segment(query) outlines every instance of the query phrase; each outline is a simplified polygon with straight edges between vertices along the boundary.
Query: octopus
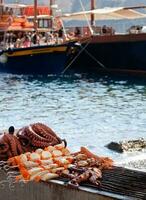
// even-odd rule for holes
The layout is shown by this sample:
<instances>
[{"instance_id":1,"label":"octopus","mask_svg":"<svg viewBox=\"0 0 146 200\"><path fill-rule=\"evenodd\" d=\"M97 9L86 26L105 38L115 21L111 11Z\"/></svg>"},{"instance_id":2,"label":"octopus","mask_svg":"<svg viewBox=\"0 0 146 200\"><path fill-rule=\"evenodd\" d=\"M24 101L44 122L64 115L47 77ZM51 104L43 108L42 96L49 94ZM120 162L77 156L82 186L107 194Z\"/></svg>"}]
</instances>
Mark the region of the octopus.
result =
<instances>
[{"instance_id":1,"label":"octopus","mask_svg":"<svg viewBox=\"0 0 146 200\"><path fill-rule=\"evenodd\" d=\"M21 154L27 152L32 152L37 149L40 148L44 149L45 147L52 146L59 144L62 144L60 143L64 142L65 146L67 145L66 140L63 140L57 136L57 135L52 129L45 125L41 123L33 123L35 124L31 124L20 129L15 133L15 129L13 126L9 127L8 132L3 134L0 139L0 160L6 160L10 158Z\"/></svg>"},{"instance_id":2,"label":"octopus","mask_svg":"<svg viewBox=\"0 0 146 200\"><path fill-rule=\"evenodd\" d=\"M87 167L89 166L81 168L76 167L72 167L68 169L68 173L64 173L60 174L60 176L66 178L70 179L67 184L70 187L74 188L78 188L81 183L86 182L90 183L94 185L99 186L100 184L100 180L102 177L102 171L97 167Z\"/></svg>"},{"instance_id":3,"label":"octopus","mask_svg":"<svg viewBox=\"0 0 146 200\"><path fill-rule=\"evenodd\" d=\"M64 140L61 140L52 129L45 125L41 123L35 123L28 126L24 127L17 132L17 136L19 140L21 143L22 144L26 146L30 146L34 149L40 148L44 148L48 146L53 146L62 143L62 141L64 141L66 144L66 141Z\"/></svg>"},{"instance_id":4,"label":"octopus","mask_svg":"<svg viewBox=\"0 0 146 200\"><path fill-rule=\"evenodd\" d=\"M25 150L26 149L22 146L21 145L19 141L15 135L8 133L4 133L2 137L0 139L0 160L6 160L11 157L22 154Z\"/></svg>"},{"instance_id":5,"label":"octopus","mask_svg":"<svg viewBox=\"0 0 146 200\"><path fill-rule=\"evenodd\" d=\"M88 182L93 184L97 186L101 185L100 184L100 181L99 181L102 177L102 173L100 169L96 168L89 168L85 169L79 172L79 170L76 171L75 169L74 169L76 172L74 178L72 175L72 178L68 183L69 186L77 188L81 182Z\"/></svg>"},{"instance_id":6,"label":"octopus","mask_svg":"<svg viewBox=\"0 0 146 200\"><path fill-rule=\"evenodd\" d=\"M19 180L25 180L29 181L34 180L39 180L46 181L52 178L61 177L65 177L69 179L68 186L78 188L82 182L87 182L99 187L102 176L103 170L113 168L113 160L107 157L100 157L96 155L91 152L85 147L81 147L79 152L74 153L70 153L69 149L66 148L67 144L66 141L61 139L52 129L45 125L41 123L35 123L24 127L20 129L16 132L14 127L12 125L8 130L8 132L3 134L0 139L0 160L5 160L6 164L10 167L19 169L20 173Z\"/></svg>"}]
</instances>

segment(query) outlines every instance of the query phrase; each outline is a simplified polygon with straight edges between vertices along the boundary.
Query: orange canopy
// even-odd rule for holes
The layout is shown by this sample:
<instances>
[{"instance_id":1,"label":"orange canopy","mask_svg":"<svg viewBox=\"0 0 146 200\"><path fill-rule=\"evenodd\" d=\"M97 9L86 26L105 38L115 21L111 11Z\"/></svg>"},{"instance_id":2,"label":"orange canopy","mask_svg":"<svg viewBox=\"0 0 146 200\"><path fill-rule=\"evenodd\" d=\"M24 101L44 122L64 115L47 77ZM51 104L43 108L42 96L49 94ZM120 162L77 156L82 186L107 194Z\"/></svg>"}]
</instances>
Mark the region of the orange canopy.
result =
<instances>
[{"instance_id":1,"label":"orange canopy","mask_svg":"<svg viewBox=\"0 0 146 200\"><path fill-rule=\"evenodd\" d=\"M37 9L37 14L40 15L50 15L50 9L46 6L38 6ZM23 14L27 16L34 16L34 6L32 5L33 6L28 6L24 8L24 13Z\"/></svg>"}]
</instances>

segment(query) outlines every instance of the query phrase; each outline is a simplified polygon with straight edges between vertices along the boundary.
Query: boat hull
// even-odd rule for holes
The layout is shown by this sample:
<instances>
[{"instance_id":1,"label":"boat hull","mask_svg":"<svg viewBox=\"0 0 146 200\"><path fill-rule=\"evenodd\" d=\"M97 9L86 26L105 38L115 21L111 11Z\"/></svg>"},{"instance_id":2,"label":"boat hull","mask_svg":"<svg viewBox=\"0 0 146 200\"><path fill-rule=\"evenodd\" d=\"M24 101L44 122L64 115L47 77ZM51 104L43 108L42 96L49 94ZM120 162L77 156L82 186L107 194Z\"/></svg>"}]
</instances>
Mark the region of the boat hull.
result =
<instances>
[{"instance_id":1,"label":"boat hull","mask_svg":"<svg viewBox=\"0 0 146 200\"><path fill-rule=\"evenodd\" d=\"M81 46L79 48L78 53L80 54L77 58L72 67L79 71L80 72L92 72L94 71L110 73L116 72L125 73L133 73L146 74L146 53L145 55L146 49L146 34L135 34L131 35L130 34L126 35L94 36L83 42L81 42Z\"/></svg>"},{"instance_id":2,"label":"boat hull","mask_svg":"<svg viewBox=\"0 0 146 200\"><path fill-rule=\"evenodd\" d=\"M68 55L69 48L73 45L68 43L68 44L61 45L43 46L31 47L23 49L10 49L4 52L0 57L0 71L3 72L19 74L60 74L63 70L65 66L68 59L69 53Z\"/></svg>"}]
</instances>

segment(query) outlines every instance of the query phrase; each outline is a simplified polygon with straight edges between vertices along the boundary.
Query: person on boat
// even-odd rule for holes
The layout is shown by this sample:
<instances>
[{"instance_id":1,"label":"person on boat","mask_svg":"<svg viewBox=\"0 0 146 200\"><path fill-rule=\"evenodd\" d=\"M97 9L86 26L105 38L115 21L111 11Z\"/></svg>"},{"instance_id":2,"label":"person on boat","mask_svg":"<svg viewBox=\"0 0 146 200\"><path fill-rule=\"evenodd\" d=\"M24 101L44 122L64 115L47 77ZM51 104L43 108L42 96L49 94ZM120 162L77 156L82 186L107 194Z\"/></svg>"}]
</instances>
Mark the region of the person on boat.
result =
<instances>
[{"instance_id":1,"label":"person on boat","mask_svg":"<svg viewBox=\"0 0 146 200\"><path fill-rule=\"evenodd\" d=\"M3 13L5 15L9 15L9 9L10 8L6 7Z\"/></svg>"},{"instance_id":2,"label":"person on boat","mask_svg":"<svg viewBox=\"0 0 146 200\"><path fill-rule=\"evenodd\" d=\"M23 37L24 37L22 32L18 32L16 35L16 37L14 45L15 48L21 48L24 40Z\"/></svg>"},{"instance_id":3,"label":"person on boat","mask_svg":"<svg viewBox=\"0 0 146 200\"><path fill-rule=\"evenodd\" d=\"M31 41L28 35L26 35L28 34L24 35L23 47L26 48L31 46Z\"/></svg>"},{"instance_id":4,"label":"person on boat","mask_svg":"<svg viewBox=\"0 0 146 200\"><path fill-rule=\"evenodd\" d=\"M142 34L143 33L146 33L146 26L141 26L140 30Z\"/></svg>"},{"instance_id":5,"label":"person on boat","mask_svg":"<svg viewBox=\"0 0 146 200\"><path fill-rule=\"evenodd\" d=\"M63 42L64 34L63 27L61 27L58 31L57 35L58 33L58 44L62 44Z\"/></svg>"},{"instance_id":6,"label":"person on boat","mask_svg":"<svg viewBox=\"0 0 146 200\"><path fill-rule=\"evenodd\" d=\"M9 13L9 15L13 16L13 10L14 9L10 8Z\"/></svg>"},{"instance_id":7,"label":"person on boat","mask_svg":"<svg viewBox=\"0 0 146 200\"><path fill-rule=\"evenodd\" d=\"M39 33L40 39L40 45L46 45L47 44L46 41L45 33L41 33L40 35Z\"/></svg>"},{"instance_id":8,"label":"person on boat","mask_svg":"<svg viewBox=\"0 0 146 200\"><path fill-rule=\"evenodd\" d=\"M105 24L102 28L102 34L106 34L107 32L107 26Z\"/></svg>"},{"instance_id":9,"label":"person on boat","mask_svg":"<svg viewBox=\"0 0 146 200\"><path fill-rule=\"evenodd\" d=\"M6 45L6 49L10 48L14 48L14 42L15 44L14 39L14 34L11 32L7 32L9 33L6 33L5 41Z\"/></svg>"},{"instance_id":10,"label":"person on boat","mask_svg":"<svg viewBox=\"0 0 146 200\"><path fill-rule=\"evenodd\" d=\"M114 35L115 33L115 29L112 27L107 27L105 24L102 28L102 34Z\"/></svg>"},{"instance_id":11,"label":"person on boat","mask_svg":"<svg viewBox=\"0 0 146 200\"><path fill-rule=\"evenodd\" d=\"M79 28L80 27L76 27L74 33L75 37L80 37L81 36L81 32Z\"/></svg>"},{"instance_id":12,"label":"person on boat","mask_svg":"<svg viewBox=\"0 0 146 200\"><path fill-rule=\"evenodd\" d=\"M44 35L45 39L45 43L48 45L51 44L53 36L52 33L52 31L47 31L49 32L45 32L45 37Z\"/></svg>"},{"instance_id":13,"label":"person on boat","mask_svg":"<svg viewBox=\"0 0 146 200\"><path fill-rule=\"evenodd\" d=\"M6 49L8 49L10 45L10 34L7 32L5 35L5 39Z\"/></svg>"},{"instance_id":14,"label":"person on boat","mask_svg":"<svg viewBox=\"0 0 146 200\"><path fill-rule=\"evenodd\" d=\"M53 37L54 44L59 44L59 37L58 32L54 32L53 36L54 38Z\"/></svg>"},{"instance_id":15,"label":"person on boat","mask_svg":"<svg viewBox=\"0 0 146 200\"><path fill-rule=\"evenodd\" d=\"M31 37L31 40L32 44L35 44L33 45L37 44L37 37L36 32L34 32Z\"/></svg>"},{"instance_id":16,"label":"person on boat","mask_svg":"<svg viewBox=\"0 0 146 200\"><path fill-rule=\"evenodd\" d=\"M19 38L17 38L15 44L15 48L21 48L21 39Z\"/></svg>"},{"instance_id":17,"label":"person on boat","mask_svg":"<svg viewBox=\"0 0 146 200\"><path fill-rule=\"evenodd\" d=\"M17 38L21 39L23 37L23 33L20 31L19 33L18 31Z\"/></svg>"},{"instance_id":18,"label":"person on boat","mask_svg":"<svg viewBox=\"0 0 146 200\"><path fill-rule=\"evenodd\" d=\"M37 32L35 32L32 34L31 41L33 46L39 45L40 39L40 38Z\"/></svg>"},{"instance_id":19,"label":"person on boat","mask_svg":"<svg viewBox=\"0 0 146 200\"><path fill-rule=\"evenodd\" d=\"M58 36L59 38L63 38L63 27L61 27L58 31Z\"/></svg>"},{"instance_id":20,"label":"person on boat","mask_svg":"<svg viewBox=\"0 0 146 200\"><path fill-rule=\"evenodd\" d=\"M65 39L69 41L75 39L75 35L74 32L68 32L67 35L67 39Z\"/></svg>"}]
</instances>

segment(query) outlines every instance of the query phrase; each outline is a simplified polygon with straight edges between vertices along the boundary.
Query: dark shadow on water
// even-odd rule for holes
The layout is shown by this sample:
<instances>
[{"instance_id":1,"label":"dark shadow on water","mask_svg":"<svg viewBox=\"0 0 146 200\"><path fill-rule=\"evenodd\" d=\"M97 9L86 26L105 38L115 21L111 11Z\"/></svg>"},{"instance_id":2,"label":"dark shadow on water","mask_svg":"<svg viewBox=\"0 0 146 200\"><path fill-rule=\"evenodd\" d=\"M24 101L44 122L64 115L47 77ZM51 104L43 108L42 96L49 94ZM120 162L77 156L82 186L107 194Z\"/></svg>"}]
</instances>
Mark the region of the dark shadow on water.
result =
<instances>
[{"instance_id":1,"label":"dark shadow on water","mask_svg":"<svg viewBox=\"0 0 146 200\"><path fill-rule=\"evenodd\" d=\"M107 85L113 84L127 85L141 85L145 86L146 84L146 76L144 77L135 76L123 75L119 75L109 74L109 75L93 73L87 74L88 73L72 74L68 74L57 76L59 75L25 75L7 74L1 73L0 76L1 81L2 79L7 82L23 81L30 82L43 82L41 83L56 82L60 83L63 82L70 83L78 81L83 81L91 83L96 82Z\"/></svg>"}]
</instances>

